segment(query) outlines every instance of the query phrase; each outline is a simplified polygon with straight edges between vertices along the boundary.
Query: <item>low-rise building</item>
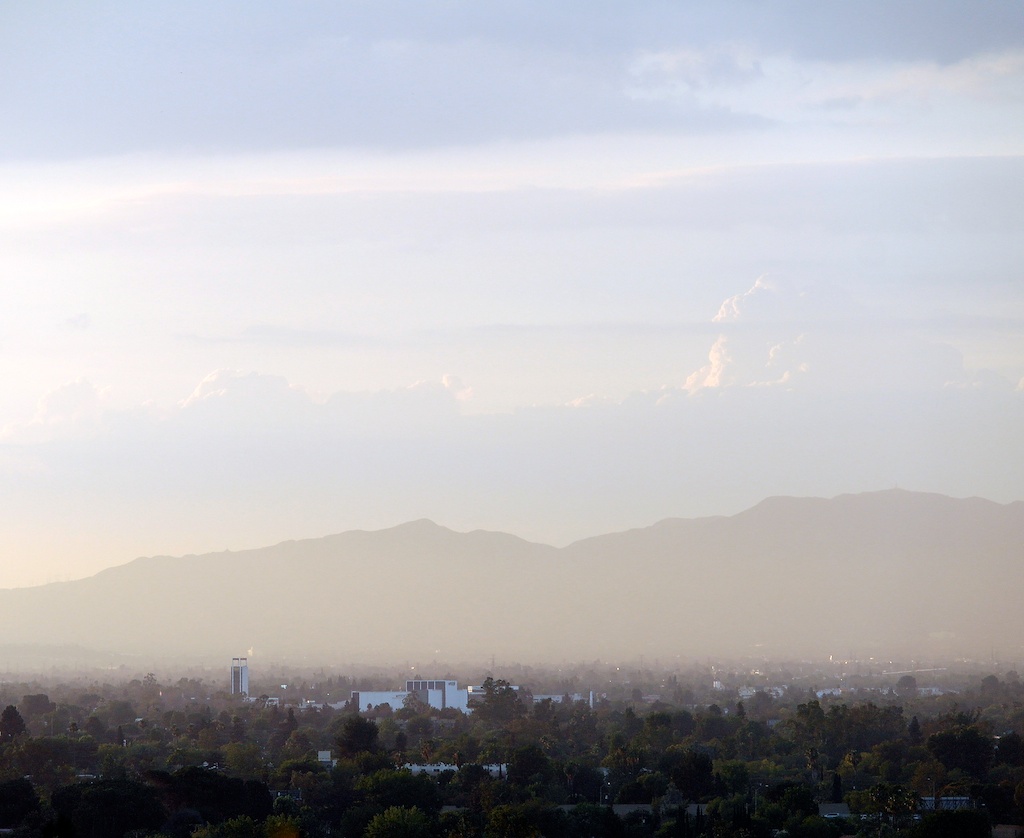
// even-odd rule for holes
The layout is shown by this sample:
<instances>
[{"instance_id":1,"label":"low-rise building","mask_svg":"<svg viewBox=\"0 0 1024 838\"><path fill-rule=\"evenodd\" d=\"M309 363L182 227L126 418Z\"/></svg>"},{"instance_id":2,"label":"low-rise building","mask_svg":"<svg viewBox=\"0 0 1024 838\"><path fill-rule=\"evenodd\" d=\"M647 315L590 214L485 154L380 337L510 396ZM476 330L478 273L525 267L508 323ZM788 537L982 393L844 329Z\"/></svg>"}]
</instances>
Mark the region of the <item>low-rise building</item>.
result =
<instances>
[{"instance_id":1,"label":"low-rise building","mask_svg":"<svg viewBox=\"0 0 1024 838\"><path fill-rule=\"evenodd\" d=\"M405 690L389 691L352 691L351 702L361 713L387 704L393 709L400 709L412 697L434 709L455 709L468 714L469 690L459 688L456 680L417 679L407 681Z\"/></svg>"}]
</instances>

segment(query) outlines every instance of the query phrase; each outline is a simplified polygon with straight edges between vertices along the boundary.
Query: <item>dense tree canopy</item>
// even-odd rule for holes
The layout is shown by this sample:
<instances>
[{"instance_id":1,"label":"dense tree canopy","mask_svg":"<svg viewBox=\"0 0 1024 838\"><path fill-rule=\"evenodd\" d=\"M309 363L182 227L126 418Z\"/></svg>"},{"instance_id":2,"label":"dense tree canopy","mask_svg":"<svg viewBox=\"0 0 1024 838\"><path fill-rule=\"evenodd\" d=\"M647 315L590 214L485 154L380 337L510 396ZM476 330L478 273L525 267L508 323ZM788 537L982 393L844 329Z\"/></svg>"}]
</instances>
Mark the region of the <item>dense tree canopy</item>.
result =
<instances>
[{"instance_id":1,"label":"dense tree canopy","mask_svg":"<svg viewBox=\"0 0 1024 838\"><path fill-rule=\"evenodd\" d=\"M328 834L350 836L424 835L432 838L534 835L570 838L680 835L709 838L769 838L777 830L797 838L833 838L846 833L913 837L982 835L992 822L1024 822L1024 690L1016 679L988 680L952 699L922 700L908 681L857 700L841 700L794 690L791 695L734 696L666 680L664 696L634 695L635 687L590 703L546 699L538 703L503 679L486 679L482 699L470 716L413 702L360 715L348 709L284 707L222 695L198 702L201 686L184 680L172 691L148 676L122 689L23 691L34 711L25 719L11 702L0 746L0 828L17 828L24 838L60 835L149 838L319 838ZM971 800L972 810L928 811L922 799ZM853 813L850 820L821 817L819 804L846 803ZM613 813L611 803L633 806ZM430 772L412 769L431 762Z\"/></svg>"}]
</instances>

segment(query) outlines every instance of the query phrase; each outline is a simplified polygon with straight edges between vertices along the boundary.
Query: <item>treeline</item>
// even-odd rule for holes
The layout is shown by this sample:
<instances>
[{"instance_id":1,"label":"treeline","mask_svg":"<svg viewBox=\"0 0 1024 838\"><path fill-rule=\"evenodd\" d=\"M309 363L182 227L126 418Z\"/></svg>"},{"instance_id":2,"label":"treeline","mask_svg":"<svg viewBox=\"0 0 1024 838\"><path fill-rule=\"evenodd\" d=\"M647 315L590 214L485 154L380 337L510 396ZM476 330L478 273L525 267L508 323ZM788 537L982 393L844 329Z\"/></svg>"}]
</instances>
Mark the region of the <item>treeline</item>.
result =
<instances>
[{"instance_id":1,"label":"treeline","mask_svg":"<svg viewBox=\"0 0 1024 838\"><path fill-rule=\"evenodd\" d=\"M210 692L200 681L165 686L149 675L121 689L71 690L26 693L0 712L0 827L23 836L198 836L202 838L318 838L322 836L429 836L433 838L521 836L675 836L837 838L843 835L970 836L990 834L991 823L1024 823L1024 689L1014 680L987 679L962 703L919 701L910 693L850 704L802 695L793 703L759 692L747 701L695 706L628 698L588 702L534 702L502 681L485 681L485 698L472 714L434 710L412 699L401 707L379 707L369 718L347 710L297 709ZM920 800L935 797L972 808L923 812ZM818 813L820 804L847 804L850 817L824 818ZM403 767L409 764L442 766L427 775Z\"/></svg>"}]
</instances>

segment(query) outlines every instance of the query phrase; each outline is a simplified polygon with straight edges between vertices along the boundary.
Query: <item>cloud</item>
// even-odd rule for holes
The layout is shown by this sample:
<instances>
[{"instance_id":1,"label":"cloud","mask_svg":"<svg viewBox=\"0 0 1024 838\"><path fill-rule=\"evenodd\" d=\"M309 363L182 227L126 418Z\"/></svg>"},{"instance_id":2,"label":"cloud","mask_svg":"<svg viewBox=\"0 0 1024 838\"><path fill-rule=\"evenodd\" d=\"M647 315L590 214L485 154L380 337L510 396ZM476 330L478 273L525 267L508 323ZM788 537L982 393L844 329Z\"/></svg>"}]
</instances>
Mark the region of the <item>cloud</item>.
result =
<instances>
[{"instance_id":1,"label":"cloud","mask_svg":"<svg viewBox=\"0 0 1024 838\"><path fill-rule=\"evenodd\" d=\"M785 53L761 53L746 45L733 44L640 55L631 68L634 81L629 93L641 100L687 102L700 109L718 109L778 124L787 123L801 126L805 132L813 123L886 124L891 130L897 125L928 121L941 114L958 120L971 113L975 119L1002 121L1007 128L1019 124L1019 111L1024 85L1024 49L1017 48L966 56L952 63L929 60L880 60L874 57L851 60L802 60Z\"/></svg>"},{"instance_id":2,"label":"cloud","mask_svg":"<svg viewBox=\"0 0 1024 838\"><path fill-rule=\"evenodd\" d=\"M0 429L0 440L6 441L29 442L91 434L96 431L103 414L105 392L98 389L87 379L81 378L62 385L45 395L39 400L34 416L27 423L12 423Z\"/></svg>"},{"instance_id":3,"label":"cloud","mask_svg":"<svg viewBox=\"0 0 1024 838\"><path fill-rule=\"evenodd\" d=\"M731 382L726 377L727 370L733 365L733 360L728 351L727 344L728 338L721 334L715 341L709 353L709 363L690 375L682 387L692 394L704 388L716 388L724 386Z\"/></svg>"},{"instance_id":4,"label":"cloud","mask_svg":"<svg viewBox=\"0 0 1024 838\"><path fill-rule=\"evenodd\" d=\"M752 298L756 296L763 298L770 296L773 288L764 275L756 279L754 284L748 291L732 296L723 302L718 312L712 319L712 323L736 322L741 317L741 310L746 310ZM764 292L770 292L767 296Z\"/></svg>"},{"instance_id":5,"label":"cloud","mask_svg":"<svg viewBox=\"0 0 1024 838\"><path fill-rule=\"evenodd\" d=\"M0 90L0 110L20 115L0 141L0 153L19 158L94 156L160 150L193 153L353 147L401 148L475 144L596 133L733 131L771 123L798 101L804 111L831 101L863 102L871 96L852 76L882 78L882 87L948 84L962 93L965 73L986 86L1004 70L997 57L1021 42L1020 10L996 1L973 9L965 26L962 4L861 3L849 8L834 4L795 3L753 8L747 2L652 4L643 8L607 7L598 12L585 2L463 5L385 2L364 6L312 1L299 12L268 3L216 5L182 2L169 17L157 6L112 4L101 17L42 1L6 14L0 32L0 69L21 83ZM904 67L938 68L923 74Z\"/></svg>"},{"instance_id":6,"label":"cloud","mask_svg":"<svg viewBox=\"0 0 1024 838\"><path fill-rule=\"evenodd\" d=\"M41 400L37 417L39 421L49 423L67 421L95 412L99 401L99 392L89 381L82 379L68 383L48 394Z\"/></svg>"},{"instance_id":7,"label":"cloud","mask_svg":"<svg viewBox=\"0 0 1024 838\"><path fill-rule=\"evenodd\" d=\"M68 328L74 330L87 330L91 325L91 319L87 313L80 313L64 320L64 325Z\"/></svg>"},{"instance_id":8,"label":"cloud","mask_svg":"<svg viewBox=\"0 0 1024 838\"><path fill-rule=\"evenodd\" d=\"M255 415L266 421L272 420L273 412L267 409L273 405L290 404L295 405L308 403L308 397L298 388L291 385L282 377L252 372L244 373L233 370L217 370L206 376L197 386L193 392L180 403L182 411L197 410L214 404L219 408L230 406L234 411L245 413L255 409Z\"/></svg>"},{"instance_id":9,"label":"cloud","mask_svg":"<svg viewBox=\"0 0 1024 838\"><path fill-rule=\"evenodd\" d=\"M473 390L472 386L465 384L460 377L446 373L442 378L442 384L447 391L453 394L456 399L461 402L465 402L470 401L473 397Z\"/></svg>"},{"instance_id":10,"label":"cloud","mask_svg":"<svg viewBox=\"0 0 1024 838\"><path fill-rule=\"evenodd\" d=\"M632 82L626 88L628 96L642 101L679 100L688 101L695 106L710 90L746 85L763 75L758 61L749 50L737 45L716 45L706 49L685 48L673 51L645 52L636 57L626 69Z\"/></svg>"},{"instance_id":11,"label":"cloud","mask_svg":"<svg viewBox=\"0 0 1024 838\"><path fill-rule=\"evenodd\" d=\"M25 80L21 90L0 92L0 103L23 116L0 144L0 152L21 157L96 155L142 151L200 149L206 152L341 147L409 148L472 144L576 134L629 131L663 125L727 128L745 122L725 113L679 113L638 103L624 94L623 45L607 38L599 49L590 49L572 32L593 14L581 8L578 22L540 7L512 15L493 9L440 28L401 5L401 11L360 14L351 9L320 7L307 17L248 11L246 25L218 10L185 9L171 21L141 9L111 13L101 26L86 17L23 15L17 30L24 49L7 51L10 72ZM57 82L72 66L87 66L73 92ZM548 37L536 20L547 20L569 36L562 39ZM48 61L16 60L27 55L48 56ZM612 20L604 20L605 35L616 31ZM46 130L60 121L63 131Z\"/></svg>"},{"instance_id":12,"label":"cloud","mask_svg":"<svg viewBox=\"0 0 1024 838\"><path fill-rule=\"evenodd\" d=\"M910 312L876 312L857 304L844 290L821 283L802 286L788 280L760 276L748 290L724 299L712 321L723 330L710 346L709 363L689 375L681 388L691 394L706 388L738 387L766 387L805 388L811 392L921 390L971 386L998 387L1009 383L987 371L969 372L965 368L962 354L950 344L923 337Z\"/></svg>"}]
</instances>

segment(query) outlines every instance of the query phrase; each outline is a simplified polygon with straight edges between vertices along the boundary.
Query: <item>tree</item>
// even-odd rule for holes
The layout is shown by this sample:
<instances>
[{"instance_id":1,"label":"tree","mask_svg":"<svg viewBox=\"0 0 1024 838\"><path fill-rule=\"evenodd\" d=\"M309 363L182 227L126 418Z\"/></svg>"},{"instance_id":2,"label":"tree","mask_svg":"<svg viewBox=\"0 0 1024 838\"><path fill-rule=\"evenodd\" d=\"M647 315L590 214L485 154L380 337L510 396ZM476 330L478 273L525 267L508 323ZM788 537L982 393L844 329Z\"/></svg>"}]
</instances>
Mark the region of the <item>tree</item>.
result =
<instances>
[{"instance_id":1,"label":"tree","mask_svg":"<svg viewBox=\"0 0 1024 838\"><path fill-rule=\"evenodd\" d=\"M378 726L373 722L359 716L350 716L345 721L335 741L338 747L342 757L351 758L361 753L374 753L378 748Z\"/></svg>"},{"instance_id":2,"label":"tree","mask_svg":"<svg viewBox=\"0 0 1024 838\"><path fill-rule=\"evenodd\" d=\"M918 685L916 679L913 675L908 674L900 677L896 685L896 691L899 695L907 697L912 697L917 695Z\"/></svg>"},{"instance_id":3,"label":"tree","mask_svg":"<svg viewBox=\"0 0 1024 838\"><path fill-rule=\"evenodd\" d=\"M991 824L984 813L974 810L962 810L960 811L942 811L926 814L921 822L912 832L913 838L988 838L991 834Z\"/></svg>"},{"instance_id":4,"label":"tree","mask_svg":"<svg viewBox=\"0 0 1024 838\"><path fill-rule=\"evenodd\" d=\"M949 769L959 768L974 777L979 779L983 777L992 759L994 749L992 740L980 732L974 725L956 730L941 731L929 737L927 741L927 749Z\"/></svg>"},{"instance_id":5,"label":"tree","mask_svg":"<svg viewBox=\"0 0 1024 838\"><path fill-rule=\"evenodd\" d=\"M19 826L28 815L40 809L40 801L31 782L24 778L18 778L0 784L0 828L10 829Z\"/></svg>"},{"instance_id":6,"label":"tree","mask_svg":"<svg viewBox=\"0 0 1024 838\"><path fill-rule=\"evenodd\" d=\"M229 819L221 824L202 827L192 833L193 838L265 838L266 832L264 825L246 816Z\"/></svg>"},{"instance_id":7,"label":"tree","mask_svg":"<svg viewBox=\"0 0 1024 838\"><path fill-rule=\"evenodd\" d=\"M364 794L368 802L382 809L393 807L416 809L423 812L436 813L442 807L438 785L427 774L413 774L407 770L390 770L384 769L359 779L356 785L357 789Z\"/></svg>"},{"instance_id":8,"label":"tree","mask_svg":"<svg viewBox=\"0 0 1024 838\"><path fill-rule=\"evenodd\" d=\"M996 747L995 762L1012 766L1024 766L1024 741L1018 733L1011 732L1001 736Z\"/></svg>"},{"instance_id":9,"label":"tree","mask_svg":"<svg viewBox=\"0 0 1024 838\"><path fill-rule=\"evenodd\" d=\"M550 820L548 809L552 808L537 800L533 800L522 804L503 804L496 806L490 811L484 834L485 838L538 838L548 833L544 828L546 821Z\"/></svg>"},{"instance_id":10,"label":"tree","mask_svg":"<svg viewBox=\"0 0 1024 838\"><path fill-rule=\"evenodd\" d=\"M56 705L50 701L48 695L44 694L31 694L23 696L21 704L21 708L26 716L32 718L52 713L56 709Z\"/></svg>"},{"instance_id":11,"label":"tree","mask_svg":"<svg viewBox=\"0 0 1024 838\"><path fill-rule=\"evenodd\" d=\"M363 838L430 838L433 833L431 821L427 815L416 807L412 808L393 806L372 818L366 828Z\"/></svg>"},{"instance_id":12,"label":"tree","mask_svg":"<svg viewBox=\"0 0 1024 838\"><path fill-rule=\"evenodd\" d=\"M158 829L167 818L153 788L127 779L75 784L56 790L52 796L51 803L54 811L72 824L77 838L109 838L135 831L152 831Z\"/></svg>"},{"instance_id":13,"label":"tree","mask_svg":"<svg viewBox=\"0 0 1024 838\"><path fill-rule=\"evenodd\" d=\"M697 801L710 798L715 790L712 758L704 753L674 745L667 749L660 761L660 769L676 786L687 799Z\"/></svg>"},{"instance_id":14,"label":"tree","mask_svg":"<svg viewBox=\"0 0 1024 838\"><path fill-rule=\"evenodd\" d=\"M912 745L919 745L922 741L923 737L919 721L916 715L912 717L912 718L908 726L908 734L909 740Z\"/></svg>"},{"instance_id":15,"label":"tree","mask_svg":"<svg viewBox=\"0 0 1024 838\"><path fill-rule=\"evenodd\" d=\"M245 816L257 819L263 819L272 812L272 799L266 785L260 782L227 777L200 767L191 766L182 769L171 775L151 773L153 780L166 787L171 796L181 805L199 811L206 821L214 823Z\"/></svg>"},{"instance_id":16,"label":"tree","mask_svg":"<svg viewBox=\"0 0 1024 838\"><path fill-rule=\"evenodd\" d=\"M542 785L546 784L550 773L550 762L539 746L532 744L515 749L512 753L509 760L507 777L510 784L518 786L525 786L536 783Z\"/></svg>"},{"instance_id":17,"label":"tree","mask_svg":"<svg viewBox=\"0 0 1024 838\"><path fill-rule=\"evenodd\" d=\"M474 716L482 721L503 724L522 717L526 714L526 710L519 698L518 691L503 679L496 680L489 676L482 684L483 694L483 702L474 709Z\"/></svg>"},{"instance_id":18,"label":"tree","mask_svg":"<svg viewBox=\"0 0 1024 838\"><path fill-rule=\"evenodd\" d=\"M20 735L25 733L27 729L25 722L17 708L13 705L8 705L0 714L0 741L8 742Z\"/></svg>"}]
</instances>

